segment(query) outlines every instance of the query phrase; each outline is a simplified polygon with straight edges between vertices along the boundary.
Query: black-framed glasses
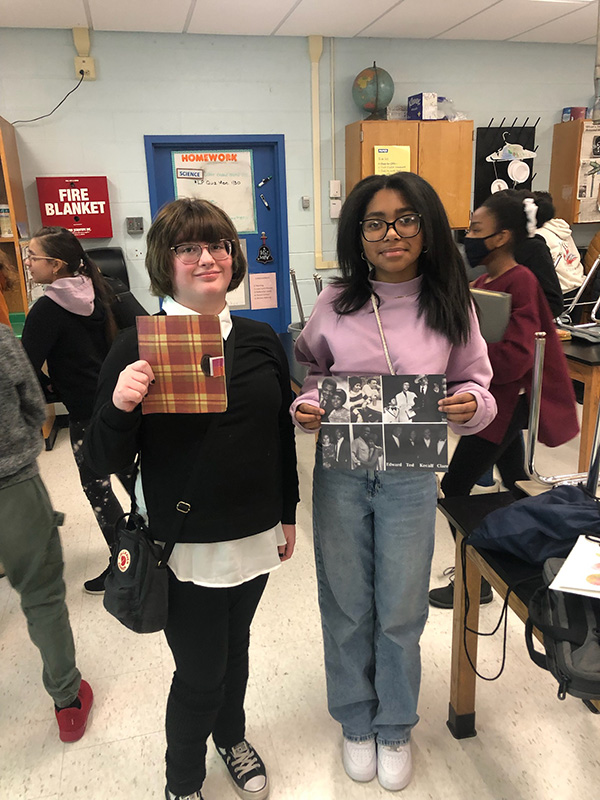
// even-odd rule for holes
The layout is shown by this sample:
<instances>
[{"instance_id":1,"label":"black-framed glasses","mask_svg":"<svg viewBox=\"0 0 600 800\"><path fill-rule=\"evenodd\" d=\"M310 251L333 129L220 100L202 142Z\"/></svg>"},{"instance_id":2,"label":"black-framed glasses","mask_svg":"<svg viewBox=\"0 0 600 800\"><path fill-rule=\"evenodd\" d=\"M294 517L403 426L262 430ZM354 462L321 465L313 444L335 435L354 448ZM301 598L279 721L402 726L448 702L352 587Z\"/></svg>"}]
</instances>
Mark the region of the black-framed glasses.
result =
<instances>
[{"instance_id":1,"label":"black-framed glasses","mask_svg":"<svg viewBox=\"0 0 600 800\"><path fill-rule=\"evenodd\" d=\"M421 231L421 215L416 213L401 216L392 222L376 218L362 220L359 222L363 238L369 242L375 242L383 240L387 235L390 228L394 229L398 236L402 238L413 238Z\"/></svg>"},{"instance_id":2,"label":"black-framed glasses","mask_svg":"<svg viewBox=\"0 0 600 800\"><path fill-rule=\"evenodd\" d=\"M182 263L190 265L199 262L203 251L205 248L215 261L224 260L232 254L232 243L230 240L222 239L218 241L206 244L192 243L186 243L170 247Z\"/></svg>"}]
</instances>

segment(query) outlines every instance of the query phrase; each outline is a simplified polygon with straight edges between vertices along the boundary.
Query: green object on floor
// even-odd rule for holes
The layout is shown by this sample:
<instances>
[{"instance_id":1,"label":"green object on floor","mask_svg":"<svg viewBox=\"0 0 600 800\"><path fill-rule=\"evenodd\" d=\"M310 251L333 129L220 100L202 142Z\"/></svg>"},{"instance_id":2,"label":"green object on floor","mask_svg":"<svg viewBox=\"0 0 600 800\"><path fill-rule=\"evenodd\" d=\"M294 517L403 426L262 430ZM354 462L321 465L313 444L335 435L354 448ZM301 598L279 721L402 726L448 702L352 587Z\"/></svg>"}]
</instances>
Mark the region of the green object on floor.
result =
<instances>
[{"instance_id":1,"label":"green object on floor","mask_svg":"<svg viewBox=\"0 0 600 800\"><path fill-rule=\"evenodd\" d=\"M9 314L9 317L12 328L16 337L19 339L21 338L26 316L25 312L14 312Z\"/></svg>"}]
</instances>

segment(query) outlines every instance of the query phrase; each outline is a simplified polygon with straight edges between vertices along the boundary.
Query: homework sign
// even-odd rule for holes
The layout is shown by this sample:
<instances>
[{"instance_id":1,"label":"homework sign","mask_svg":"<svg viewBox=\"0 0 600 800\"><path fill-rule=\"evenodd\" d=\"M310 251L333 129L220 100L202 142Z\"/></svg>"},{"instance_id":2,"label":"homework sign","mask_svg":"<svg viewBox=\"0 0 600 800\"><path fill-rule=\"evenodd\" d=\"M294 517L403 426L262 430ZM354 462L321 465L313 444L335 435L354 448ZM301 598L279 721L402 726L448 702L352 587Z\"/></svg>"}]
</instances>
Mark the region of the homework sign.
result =
<instances>
[{"instance_id":1,"label":"homework sign","mask_svg":"<svg viewBox=\"0 0 600 800\"><path fill-rule=\"evenodd\" d=\"M232 220L239 234L248 234L257 233L252 152L251 150L195 150L189 151L172 152L172 164L176 198L191 197L209 200L225 210Z\"/></svg>"}]
</instances>

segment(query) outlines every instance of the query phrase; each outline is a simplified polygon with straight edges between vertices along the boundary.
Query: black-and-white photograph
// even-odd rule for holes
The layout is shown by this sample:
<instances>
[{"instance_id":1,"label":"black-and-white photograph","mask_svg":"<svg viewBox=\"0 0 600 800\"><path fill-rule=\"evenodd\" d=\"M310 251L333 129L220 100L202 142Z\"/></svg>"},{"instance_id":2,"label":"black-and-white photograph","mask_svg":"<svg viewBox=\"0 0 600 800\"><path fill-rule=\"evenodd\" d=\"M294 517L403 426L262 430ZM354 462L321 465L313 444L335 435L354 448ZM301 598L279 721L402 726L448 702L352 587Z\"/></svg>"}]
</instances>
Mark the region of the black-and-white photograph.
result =
<instances>
[{"instance_id":1,"label":"black-and-white photograph","mask_svg":"<svg viewBox=\"0 0 600 800\"><path fill-rule=\"evenodd\" d=\"M325 468L346 469L351 469L351 448L350 427L347 425L328 425L321 430L320 439L322 454L322 463Z\"/></svg>"},{"instance_id":2,"label":"black-and-white photograph","mask_svg":"<svg viewBox=\"0 0 600 800\"><path fill-rule=\"evenodd\" d=\"M438 402L446 393L446 380L444 375L434 374L376 376L328 376L318 382L320 406L325 411L321 433L322 463L327 468L357 468L382 469L405 468L447 470L447 434L445 416L438 408Z\"/></svg>"},{"instance_id":3,"label":"black-and-white photograph","mask_svg":"<svg viewBox=\"0 0 600 800\"><path fill-rule=\"evenodd\" d=\"M398 424L385 426L385 458L386 468L408 468L438 470L442 471L447 469L447 428L445 424L439 423L430 425L420 424L402 425Z\"/></svg>"},{"instance_id":4,"label":"black-and-white photograph","mask_svg":"<svg viewBox=\"0 0 600 800\"><path fill-rule=\"evenodd\" d=\"M414 422L440 422L444 420L445 416L438 408L438 403L446 394L446 384L444 375L428 375L425 374L416 376L414 380L416 396L414 407Z\"/></svg>"},{"instance_id":5,"label":"black-and-white photograph","mask_svg":"<svg viewBox=\"0 0 600 800\"><path fill-rule=\"evenodd\" d=\"M383 430L381 424L373 424L369 425L361 424L354 424L352 428L351 459L352 463L352 469L375 469L380 470L384 469Z\"/></svg>"},{"instance_id":6,"label":"black-and-white photograph","mask_svg":"<svg viewBox=\"0 0 600 800\"><path fill-rule=\"evenodd\" d=\"M348 404L351 415L351 422L359 423L382 422L382 380L381 376L348 376Z\"/></svg>"}]
</instances>

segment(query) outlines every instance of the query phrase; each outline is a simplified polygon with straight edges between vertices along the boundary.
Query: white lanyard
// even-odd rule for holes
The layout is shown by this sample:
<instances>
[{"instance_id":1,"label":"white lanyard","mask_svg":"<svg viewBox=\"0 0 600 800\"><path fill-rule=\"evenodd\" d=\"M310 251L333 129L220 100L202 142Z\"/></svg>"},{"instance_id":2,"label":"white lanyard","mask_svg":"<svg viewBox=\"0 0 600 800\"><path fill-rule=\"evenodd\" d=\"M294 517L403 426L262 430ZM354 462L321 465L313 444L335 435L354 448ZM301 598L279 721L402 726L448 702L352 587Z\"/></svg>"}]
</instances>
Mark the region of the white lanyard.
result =
<instances>
[{"instance_id":1,"label":"white lanyard","mask_svg":"<svg viewBox=\"0 0 600 800\"><path fill-rule=\"evenodd\" d=\"M388 367L391 375L396 375L389 353L383 329L377 303L373 294L371 294L371 301L379 330L382 344Z\"/></svg>"}]
</instances>

